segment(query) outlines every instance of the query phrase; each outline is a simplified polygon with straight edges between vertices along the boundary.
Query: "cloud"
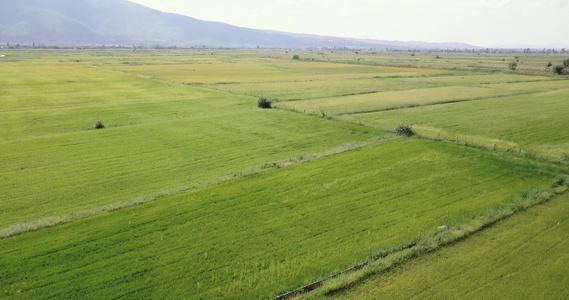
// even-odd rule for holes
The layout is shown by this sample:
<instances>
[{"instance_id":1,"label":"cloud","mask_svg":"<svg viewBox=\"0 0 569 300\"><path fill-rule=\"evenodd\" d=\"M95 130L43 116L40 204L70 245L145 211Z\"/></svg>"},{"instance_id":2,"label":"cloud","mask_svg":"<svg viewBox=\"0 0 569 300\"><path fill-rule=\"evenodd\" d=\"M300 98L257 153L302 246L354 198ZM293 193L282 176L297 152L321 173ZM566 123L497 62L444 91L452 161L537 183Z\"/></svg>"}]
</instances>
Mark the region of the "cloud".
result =
<instances>
[{"instance_id":1,"label":"cloud","mask_svg":"<svg viewBox=\"0 0 569 300\"><path fill-rule=\"evenodd\" d=\"M529 3L528 6L530 8L538 8L543 6L544 4L541 2L531 2L533 3Z\"/></svg>"}]
</instances>

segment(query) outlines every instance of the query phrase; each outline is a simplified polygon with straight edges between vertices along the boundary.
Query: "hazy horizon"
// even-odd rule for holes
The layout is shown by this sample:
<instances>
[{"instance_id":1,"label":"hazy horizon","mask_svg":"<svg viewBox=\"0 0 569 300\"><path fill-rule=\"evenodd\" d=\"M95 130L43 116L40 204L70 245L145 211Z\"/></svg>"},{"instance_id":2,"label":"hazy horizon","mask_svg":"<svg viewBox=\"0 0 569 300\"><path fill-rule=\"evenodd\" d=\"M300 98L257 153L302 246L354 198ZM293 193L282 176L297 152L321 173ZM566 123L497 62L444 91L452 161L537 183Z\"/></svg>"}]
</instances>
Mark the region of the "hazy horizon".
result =
<instances>
[{"instance_id":1,"label":"hazy horizon","mask_svg":"<svg viewBox=\"0 0 569 300\"><path fill-rule=\"evenodd\" d=\"M557 0L545 0L541 1L529 0L468 0L460 1L438 0L433 1L405 0L394 1L380 0L361 0L357 2L344 0L284 0L268 1L244 0L240 1L218 0L191 2L180 0L128 0L160 11L180 14L203 20L221 22L248 28L341 37L384 40L439 42L459 42L485 47L543 47L554 48L569 47L569 42L565 39L566 17L569 13L569 1Z\"/></svg>"}]
</instances>

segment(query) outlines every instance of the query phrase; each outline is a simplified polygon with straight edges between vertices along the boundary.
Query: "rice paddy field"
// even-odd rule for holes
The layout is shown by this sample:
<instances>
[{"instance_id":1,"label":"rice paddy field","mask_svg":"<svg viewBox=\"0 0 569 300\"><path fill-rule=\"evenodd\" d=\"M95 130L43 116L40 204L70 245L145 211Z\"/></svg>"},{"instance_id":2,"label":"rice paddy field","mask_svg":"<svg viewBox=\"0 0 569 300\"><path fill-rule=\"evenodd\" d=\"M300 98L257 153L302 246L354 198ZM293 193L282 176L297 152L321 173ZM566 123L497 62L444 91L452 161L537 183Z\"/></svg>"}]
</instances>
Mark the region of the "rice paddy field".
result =
<instances>
[{"instance_id":1,"label":"rice paddy field","mask_svg":"<svg viewBox=\"0 0 569 300\"><path fill-rule=\"evenodd\" d=\"M252 50L154 50L132 51L113 49L108 50L8 51L0 65L0 298L120 298L263 299L275 297L415 243L444 224L461 222L539 190L553 196L459 238L377 276L368 276L332 295L336 297L390 297L387 291L408 298L501 298L533 286L536 299L544 288L552 298L562 298L567 280L561 270L567 266L560 237L567 233L561 218L555 230L540 229L557 220L566 209L566 178L569 166L569 81L544 69L547 63L565 60L562 55L531 54L388 52ZM407 138L391 133L399 123L409 123L418 136ZM504 274L519 285L505 287L504 279L488 282L488 272ZM257 99L262 96L272 100L273 109L257 109ZM542 277L529 273L534 268L555 282L544 286ZM516 72L506 67L513 59L519 60ZM542 250L549 254L544 259L530 259ZM420 281L412 287L397 282ZM521 253L505 250L518 248L527 245ZM104 123L104 129L94 129L97 121ZM446 283L455 279L471 285ZM486 263L479 258L490 252ZM446 278L438 270L449 270Z\"/></svg>"}]
</instances>

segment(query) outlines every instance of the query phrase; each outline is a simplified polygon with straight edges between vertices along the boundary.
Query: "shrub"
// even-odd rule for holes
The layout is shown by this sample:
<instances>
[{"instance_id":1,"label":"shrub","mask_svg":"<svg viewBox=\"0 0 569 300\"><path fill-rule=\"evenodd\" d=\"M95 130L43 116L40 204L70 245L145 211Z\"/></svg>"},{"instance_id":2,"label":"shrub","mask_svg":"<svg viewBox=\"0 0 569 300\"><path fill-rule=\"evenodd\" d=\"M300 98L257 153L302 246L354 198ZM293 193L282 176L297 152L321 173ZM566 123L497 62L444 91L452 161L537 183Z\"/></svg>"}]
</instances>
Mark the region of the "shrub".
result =
<instances>
[{"instance_id":1,"label":"shrub","mask_svg":"<svg viewBox=\"0 0 569 300\"><path fill-rule=\"evenodd\" d=\"M415 135L414 131L412 130L412 126L408 124L404 123L401 123L397 125L397 126L393 131L394 134L401 136L411 137L411 136Z\"/></svg>"},{"instance_id":2,"label":"shrub","mask_svg":"<svg viewBox=\"0 0 569 300\"><path fill-rule=\"evenodd\" d=\"M563 65L559 65L555 66L553 70L554 72L555 73L559 75L562 75L564 70L564 69Z\"/></svg>"},{"instance_id":3,"label":"shrub","mask_svg":"<svg viewBox=\"0 0 569 300\"><path fill-rule=\"evenodd\" d=\"M517 62L513 62L509 63L508 67L513 71L515 71L516 70L518 65Z\"/></svg>"},{"instance_id":4,"label":"shrub","mask_svg":"<svg viewBox=\"0 0 569 300\"><path fill-rule=\"evenodd\" d=\"M548 62L547 67L551 67L552 65L552 63L550 62Z\"/></svg>"},{"instance_id":5,"label":"shrub","mask_svg":"<svg viewBox=\"0 0 569 300\"><path fill-rule=\"evenodd\" d=\"M264 97L260 97L257 102L257 107L260 108L264 109L268 109L272 108L272 101Z\"/></svg>"},{"instance_id":6,"label":"shrub","mask_svg":"<svg viewBox=\"0 0 569 300\"><path fill-rule=\"evenodd\" d=\"M95 129L101 129L105 128L105 126L102 121L103 120L97 120L95 123Z\"/></svg>"},{"instance_id":7,"label":"shrub","mask_svg":"<svg viewBox=\"0 0 569 300\"><path fill-rule=\"evenodd\" d=\"M293 57L294 60L300 60L300 56L295 54Z\"/></svg>"}]
</instances>

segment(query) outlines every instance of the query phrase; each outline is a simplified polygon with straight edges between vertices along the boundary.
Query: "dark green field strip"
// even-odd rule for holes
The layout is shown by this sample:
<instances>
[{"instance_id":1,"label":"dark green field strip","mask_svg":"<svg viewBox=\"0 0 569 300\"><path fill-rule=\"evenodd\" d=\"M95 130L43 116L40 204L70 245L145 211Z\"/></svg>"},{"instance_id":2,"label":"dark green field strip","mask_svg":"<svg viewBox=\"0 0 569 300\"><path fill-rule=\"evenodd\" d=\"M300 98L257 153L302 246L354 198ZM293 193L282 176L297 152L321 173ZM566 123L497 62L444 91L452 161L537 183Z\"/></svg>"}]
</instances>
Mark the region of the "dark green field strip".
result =
<instances>
[{"instance_id":1,"label":"dark green field strip","mask_svg":"<svg viewBox=\"0 0 569 300\"><path fill-rule=\"evenodd\" d=\"M496 224L492 227L476 234L464 241L444 248L434 253L423 256L400 267L369 279L361 285L330 298L339 299L522 299L565 299L569 297L569 275L566 270L569 263L569 195L565 194L547 203L517 214Z\"/></svg>"},{"instance_id":2,"label":"dark green field strip","mask_svg":"<svg viewBox=\"0 0 569 300\"><path fill-rule=\"evenodd\" d=\"M425 140L412 139L394 141L277 170L242 178L220 185L212 186L115 212L59 226L0 240L0 286L13 287L7 294L18 288L25 297L108 297L124 295L140 298L156 297L207 298L255 298L272 296L336 272L364 259L375 250L394 247L406 242L418 233L431 230L456 216L472 214L517 194L522 190L548 183L553 176L545 169L505 155Z\"/></svg>"},{"instance_id":3,"label":"dark green field strip","mask_svg":"<svg viewBox=\"0 0 569 300\"><path fill-rule=\"evenodd\" d=\"M384 134L384 132L366 127L299 115L286 112L251 109L240 113L200 117L121 127L83 131L12 142L3 144L0 159L0 196L2 204L0 208L0 227L48 216L63 214L111 203L156 195L162 192L175 190L193 183L205 181L266 163L324 151L352 141L364 141Z\"/></svg>"},{"instance_id":4,"label":"dark green field strip","mask_svg":"<svg viewBox=\"0 0 569 300\"><path fill-rule=\"evenodd\" d=\"M348 120L355 120L386 129L395 127L397 123L405 122L420 126L426 126L439 128L455 135L472 135L515 142L527 150L547 154L544 149L548 147L560 151L568 151L566 147L569 140L569 118L565 117L569 114L569 105L567 105L567 95L569 95L569 89L526 95L522 95L432 106L426 106L401 110L344 116Z\"/></svg>"}]
</instances>

